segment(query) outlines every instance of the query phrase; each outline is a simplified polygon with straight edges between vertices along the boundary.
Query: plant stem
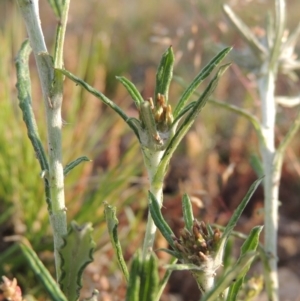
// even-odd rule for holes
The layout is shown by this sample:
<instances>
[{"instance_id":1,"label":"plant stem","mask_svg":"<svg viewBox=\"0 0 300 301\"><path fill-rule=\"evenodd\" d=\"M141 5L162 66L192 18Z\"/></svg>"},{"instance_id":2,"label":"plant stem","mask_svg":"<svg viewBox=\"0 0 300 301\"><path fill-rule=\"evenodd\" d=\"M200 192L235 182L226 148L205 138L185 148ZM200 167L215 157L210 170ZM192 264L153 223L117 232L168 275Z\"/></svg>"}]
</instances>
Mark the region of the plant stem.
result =
<instances>
[{"instance_id":1,"label":"plant stem","mask_svg":"<svg viewBox=\"0 0 300 301\"><path fill-rule=\"evenodd\" d=\"M150 190L157 200L161 208L162 205L163 197L163 182L157 182L154 180L161 159L165 151L158 151L150 150L146 148L142 148L145 165L146 166L150 183ZM149 210L148 215L146 230L144 239L142 255L144 260L147 256L152 250L155 238L156 230L157 228L153 220Z\"/></svg>"},{"instance_id":2,"label":"plant stem","mask_svg":"<svg viewBox=\"0 0 300 301\"><path fill-rule=\"evenodd\" d=\"M268 261L269 265L269 270L266 276L267 288L270 300L274 301L278 300L278 284L277 261L277 243L278 221L278 200L281 171L281 166L275 166L275 160L276 153L274 136L275 130L276 106L274 97L275 89L275 75L276 71L272 69L270 71L268 61L262 67L262 72L263 76L258 80L258 87L262 105L262 126L261 124L263 139L260 143L264 173L265 177L264 179L265 229L265 247L266 251L269 255Z\"/></svg>"},{"instance_id":3,"label":"plant stem","mask_svg":"<svg viewBox=\"0 0 300 301\"><path fill-rule=\"evenodd\" d=\"M278 154L275 147L275 129L276 113L275 90L275 83L277 75L278 63L285 23L285 0L275 0L275 37L272 45L269 45L270 49L269 59L261 66L261 76L258 80L258 87L262 105L262 132L264 139L260 143L264 171L265 175L264 186L265 204L264 208L265 212L265 248L268 255L268 259L269 269L266 273L266 283L269 300L278 301L279 288L277 262L278 219L279 189L283 154Z\"/></svg>"},{"instance_id":4,"label":"plant stem","mask_svg":"<svg viewBox=\"0 0 300 301\"><path fill-rule=\"evenodd\" d=\"M64 17L60 22L60 37L56 40L60 42L56 46L57 51L55 57L55 65L53 65L53 61L47 50L41 26L39 14L39 4L38 0L17 0L25 22L31 46L33 50L41 83L46 113L46 118L48 139L49 169L47 177L49 182L51 200L50 217L51 224L53 229L54 241L54 249L56 272L57 281L59 280L61 272L60 264L61 260L58 251L63 243L62 236L67 233L67 224L65 208L64 185L64 180L62 159L61 126L62 128L61 108L63 92L62 82L63 82L62 76L54 74L54 67L60 68L63 66L62 57L62 46L66 23L66 14L68 10L69 1L64 2L62 17Z\"/></svg>"}]
</instances>

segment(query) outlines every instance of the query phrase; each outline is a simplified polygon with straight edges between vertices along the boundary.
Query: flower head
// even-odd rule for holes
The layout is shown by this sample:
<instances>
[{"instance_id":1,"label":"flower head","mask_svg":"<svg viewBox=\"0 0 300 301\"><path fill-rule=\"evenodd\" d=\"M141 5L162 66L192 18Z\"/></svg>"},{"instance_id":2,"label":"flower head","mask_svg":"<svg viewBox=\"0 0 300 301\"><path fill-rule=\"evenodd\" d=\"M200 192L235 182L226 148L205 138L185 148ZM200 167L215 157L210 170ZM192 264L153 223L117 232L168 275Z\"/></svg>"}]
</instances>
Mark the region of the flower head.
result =
<instances>
[{"instance_id":1,"label":"flower head","mask_svg":"<svg viewBox=\"0 0 300 301\"><path fill-rule=\"evenodd\" d=\"M0 290L2 291L2 295L4 299L12 301L24 301L26 300L22 299L22 293L21 288L17 285L17 281L16 278L13 278L13 280L8 279L6 276L2 276L3 283L0 284Z\"/></svg>"}]
</instances>

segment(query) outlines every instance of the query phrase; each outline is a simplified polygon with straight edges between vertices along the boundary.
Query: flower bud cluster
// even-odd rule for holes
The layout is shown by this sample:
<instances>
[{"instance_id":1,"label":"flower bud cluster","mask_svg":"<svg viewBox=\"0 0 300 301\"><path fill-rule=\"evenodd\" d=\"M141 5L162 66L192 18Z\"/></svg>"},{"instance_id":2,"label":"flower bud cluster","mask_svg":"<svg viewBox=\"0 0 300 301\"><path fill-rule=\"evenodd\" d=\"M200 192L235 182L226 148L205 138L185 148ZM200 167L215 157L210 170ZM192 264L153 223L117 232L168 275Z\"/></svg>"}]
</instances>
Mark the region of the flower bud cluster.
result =
<instances>
[{"instance_id":1,"label":"flower bud cluster","mask_svg":"<svg viewBox=\"0 0 300 301\"><path fill-rule=\"evenodd\" d=\"M25 301L26 300L22 299L22 294L21 289L17 284L17 280L14 278L12 281L7 278L8 277L2 276L3 283L0 284L0 291L1 289L2 293L0 293L0 298L2 301L1 296L2 295L5 300L21 301Z\"/></svg>"},{"instance_id":2,"label":"flower bud cluster","mask_svg":"<svg viewBox=\"0 0 300 301\"><path fill-rule=\"evenodd\" d=\"M195 265L200 267L214 257L215 251L217 250L218 244L220 240L221 234L219 229L215 229L211 234L208 230L206 225L203 221L201 222L194 220L191 232L186 229L181 230L180 234L180 238L174 238L174 244L176 248L181 254L183 258L185 263L191 263Z\"/></svg>"},{"instance_id":3,"label":"flower bud cluster","mask_svg":"<svg viewBox=\"0 0 300 301\"><path fill-rule=\"evenodd\" d=\"M157 124L157 126L158 130L163 132L169 130L174 118L173 118L171 105L167 104L166 101L165 96L159 93L157 94L156 103L156 108L153 108L154 117Z\"/></svg>"},{"instance_id":4,"label":"flower bud cluster","mask_svg":"<svg viewBox=\"0 0 300 301\"><path fill-rule=\"evenodd\" d=\"M171 105L167 104L165 96L159 93L158 93L154 103L152 98L145 100L141 105L139 111L143 129L140 133L140 137L141 143L145 146L150 149L158 150L162 150L166 148L166 143L172 135L173 131L171 131L173 119L172 110Z\"/></svg>"},{"instance_id":5,"label":"flower bud cluster","mask_svg":"<svg viewBox=\"0 0 300 301\"><path fill-rule=\"evenodd\" d=\"M149 102L153 115L156 125L158 131L163 132L165 132L169 130L172 123L174 119L172 113L172 109L171 105L167 104L165 96L159 93L158 93L156 97L155 105L152 98L151 97L145 101Z\"/></svg>"}]
</instances>

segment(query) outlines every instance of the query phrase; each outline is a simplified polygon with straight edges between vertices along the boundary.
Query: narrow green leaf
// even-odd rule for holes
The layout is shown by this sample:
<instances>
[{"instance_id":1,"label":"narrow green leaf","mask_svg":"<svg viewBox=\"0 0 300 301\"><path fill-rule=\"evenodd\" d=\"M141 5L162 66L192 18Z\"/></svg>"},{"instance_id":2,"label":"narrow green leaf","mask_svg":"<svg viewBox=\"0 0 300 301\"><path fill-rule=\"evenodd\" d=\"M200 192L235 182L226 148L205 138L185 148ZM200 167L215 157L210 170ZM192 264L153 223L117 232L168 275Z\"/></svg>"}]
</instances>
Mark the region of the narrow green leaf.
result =
<instances>
[{"instance_id":1,"label":"narrow green leaf","mask_svg":"<svg viewBox=\"0 0 300 301\"><path fill-rule=\"evenodd\" d=\"M253 228L241 248L241 252L240 257L238 260L237 265L242 260L242 256L246 254L247 252L256 251L257 248L259 244L259 237L261 232L263 228L262 226L258 226L254 228ZM227 297L227 301L235 301L237 297L237 295L244 281L244 278L246 274L250 268L252 261L250 261L240 272L236 279L236 281L230 286Z\"/></svg>"},{"instance_id":2,"label":"narrow green leaf","mask_svg":"<svg viewBox=\"0 0 300 301\"><path fill-rule=\"evenodd\" d=\"M156 78L156 86L154 98L154 102L156 103L156 98L158 94L159 93L165 96L165 99L167 103L168 101L168 93L170 84L173 74L174 54L172 48L173 47L169 47L163 55L161 59L160 64L157 71Z\"/></svg>"},{"instance_id":3,"label":"narrow green leaf","mask_svg":"<svg viewBox=\"0 0 300 301\"><path fill-rule=\"evenodd\" d=\"M295 119L289 128L289 129L284 138L281 142L278 147L276 158L276 160L281 159L279 158L283 156L286 149L289 144L299 130L300 126L300 110L299 110Z\"/></svg>"},{"instance_id":4,"label":"narrow green leaf","mask_svg":"<svg viewBox=\"0 0 300 301\"><path fill-rule=\"evenodd\" d=\"M272 47L270 48L269 61L269 70L276 70L277 66L281 53L282 43L285 27L285 0L275 0L275 20L274 27L275 25L274 39Z\"/></svg>"},{"instance_id":5,"label":"narrow green leaf","mask_svg":"<svg viewBox=\"0 0 300 301\"><path fill-rule=\"evenodd\" d=\"M259 139L260 139L260 143L264 145L264 137L262 133L262 131L259 120L253 115L247 111L238 107L234 105L225 103L226 102L221 102L216 100L210 99L209 102L210 103L236 113L246 118L253 126L257 134Z\"/></svg>"},{"instance_id":6,"label":"narrow green leaf","mask_svg":"<svg viewBox=\"0 0 300 301\"><path fill-rule=\"evenodd\" d=\"M233 252L234 240L232 236L230 236L229 239L228 239L224 249L223 261L222 266L223 264L223 271L227 271L235 261L235 259L233 256L234 253Z\"/></svg>"},{"instance_id":7,"label":"narrow green leaf","mask_svg":"<svg viewBox=\"0 0 300 301\"><path fill-rule=\"evenodd\" d=\"M186 89L183 93L178 103L175 108L173 114L175 118L180 114L189 98L203 81L204 79L208 77L213 70L225 57L231 50L233 48L229 47L228 47L224 49L213 58L200 72L194 79L192 82Z\"/></svg>"},{"instance_id":8,"label":"narrow green leaf","mask_svg":"<svg viewBox=\"0 0 300 301\"><path fill-rule=\"evenodd\" d=\"M186 263L188 264L173 264L165 265L164 267L173 271L181 271L185 270L194 271L203 271L203 268L194 264L190 263Z\"/></svg>"},{"instance_id":9,"label":"narrow green leaf","mask_svg":"<svg viewBox=\"0 0 300 301\"><path fill-rule=\"evenodd\" d=\"M193 214L192 205L189 196L186 194L183 195L182 204L183 216L185 224L186 229L189 231L191 231L192 230L194 218Z\"/></svg>"},{"instance_id":10,"label":"narrow green leaf","mask_svg":"<svg viewBox=\"0 0 300 301\"><path fill-rule=\"evenodd\" d=\"M174 152L177 148L180 142L194 122L196 118L200 111L206 103L208 99L211 95L215 89L220 78L230 65L228 64L219 68L218 72L209 84L203 93L196 102L193 108L187 115L185 119L179 127L176 132L172 139L169 143L160 162L157 172L155 176L154 182L162 182L164 177L170 160Z\"/></svg>"},{"instance_id":11,"label":"narrow green leaf","mask_svg":"<svg viewBox=\"0 0 300 301\"><path fill-rule=\"evenodd\" d=\"M248 252L242 256L237 264L233 265L232 269L228 271L225 275L221 277L212 290L208 291L202 298L201 301L213 301L218 300L219 295L223 293L227 287L229 287L235 280L239 274L241 270L243 270L253 259L256 255L256 253L254 252Z\"/></svg>"},{"instance_id":12,"label":"narrow green leaf","mask_svg":"<svg viewBox=\"0 0 300 301\"><path fill-rule=\"evenodd\" d=\"M49 166L45 150L41 141L38 130L36 121L32 107L31 84L29 69L29 58L31 51L29 40L25 40L22 44L19 52L15 61L17 72L17 82L16 86L18 91L19 106L22 111L24 121L26 125L27 129L27 134L30 140L39 163L42 171L49 171ZM51 210L52 205L50 201L51 199L50 194L50 190L48 180L44 177L45 191L46 201L48 206L48 210L52 211Z\"/></svg>"},{"instance_id":13,"label":"narrow green leaf","mask_svg":"<svg viewBox=\"0 0 300 301\"><path fill-rule=\"evenodd\" d=\"M214 231L209 223L206 224L206 226L210 237L211 236L212 237L214 235Z\"/></svg>"},{"instance_id":14,"label":"narrow green leaf","mask_svg":"<svg viewBox=\"0 0 300 301\"><path fill-rule=\"evenodd\" d=\"M174 257L177 259L181 259L182 256L181 255L179 252L164 248L160 248L155 250L156 251L161 251L165 252Z\"/></svg>"},{"instance_id":15,"label":"narrow green leaf","mask_svg":"<svg viewBox=\"0 0 300 301\"><path fill-rule=\"evenodd\" d=\"M81 163L85 161L91 162L91 161L88 157L84 156L83 156L81 157L80 157L66 165L64 169L64 176L66 176L70 171Z\"/></svg>"},{"instance_id":16,"label":"narrow green leaf","mask_svg":"<svg viewBox=\"0 0 300 301\"><path fill-rule=\"evenodd\" d=\"M130 271L128 286L127 288L126 301L155 301L157 296L159 283L158 266L158 262L156 257L154 253L151 253L147 258L143 260L140 250L138 250L134 255Z\"/></svg>"},{"instance_id":17,"label":"narrow green leaf","mask_svg":"<svg viewBox=\"0 0 300 301\"><path fill-rule=\"evenodd\" d=\"M65 35L67 24L70 0L48 0L58 20L55 38L54 55L54 68L63 68L64 62L64 47ZM54 78L54 86L57 86L57 92L62 94L63 84L64 79L61 73L57 74L55 71Z\"/></svg>"},{"instance_id":18,"label":"narrow green leaf","mask_svg":"<svg viewBox=\"0 0 300 301\"><path fill-rule=\"evenodd\" d=\"M259 244L259 237L261 232L263 228L263 226L257 226L253 228L247 238L243 244L241 248L241 255L245 254L250 251L256 251L257 248Z\"/></svg>"},{"instance_id":19,"label":"narrow green leaf","mask_svg":"<svg viewBox=\"0 0 300 301\"><path fill-rule=\"evenodd\" d=\"M111 242L116 253L117 257L118 263L126 281L127 283L129 280L129 275L127 267L124 259L120 242L118 238L117 228L119 223L119 222L116 216L116 207L112 206L109 205L105 203L104 205L105 207L105 216L109 234L110 236Z\"/></svg>"},{"instance_id":20,"label":"narrow green leaf","mask_svg":"<svg viewBox=\"0 0 300 301\"><path fill-rule=\"evenodd\" d=\"M228 5L224 4L222 7L224 13L231 23L237 30L243 39L251 49L258 59L262 60L265 56L267 52L266 48L263 45L253 33L247 25L236 15Z\"/></svg>"},{"instance_id":21,"label":"narrow green leaf","mask_svg":"<svg viewBox=\"0 0 300 301\"><path fill-rule=\"evenodd\" d=\"M50 5L56 17L59 19L61 18L62 6L62 0L48 0L48 2Z\"/></svg>"},{"instance_id":22,"label":"narrow green leaf","mask_svg":"<svg viewBox=\"0 0 300 301\"><path fill-rule=\"evenodd\" d=\"M29 264L31 268L35 274L39 279L51 297L51 300L58 301L66 301L68 300L60 289L58 284L56 282L52 277L47 269L40 260L37 255L32 248L27 245L29 244L24 241L19 242L19 246L22 252Z\"/></svg>"},{"instance_id":23,"label":"narrow green leaf","mask_svg":"<svg viewBox=\"0 0 300 301\"><path fill-rule=\"evenodd\" d=\"M261 160L260 160L258 156L254 154L251 154L250 159L250 164L252 168L253 168L256 174L259 178L264 176L264 171Z\"/></svg>"},{"instance_id":24,"label":"narrow green leaf","mask_svg":"<svg viewBox=\"0 0 300 301\"><path fill-rule=\"evenodd\" d=\"M116 78L122 83L127 90L128 92L131 96L134 101L137 108L139 109L141 104L145 101L144 100L140 93L132 82L125 78L126 77L121 77L117 76Z\"/></svg>"},{"instance_id":25,"label":"narrow green leaf","mask_svg":"<svg viewBox=\"0 0 300 301\"><path fill-rule=\"evenodd\" d=\"M89 263L93 261L92 255L96 245L91 236L93 229L91 224L89 223L80 226L74 221L72 221L67 235L64 238L64 246L60 249L60 253L62 261L62 268L61 266L62 273L59 282L62 290L66 296L68 300L76 300L79 298L80 290L82 287L81 281L83 272L85 268Z\"/></svg>"},{"instance_id":26,"label":"narrow green leaf","mask_svg":"<svg viewBox=\"0 0 300 301\"><path fill-rule=\"evenodd\" d=\"M275 29L274 22L274 18L270 11L266 13L266 41L268 48L272 47L274 40L274 34L275 36L274 29Z\"/></svg>"},{"instance_id":27,"label":"narrow green leaf","mask_svg":"<svg viewBox=\"0 0 300 301\"><path fill-rule=\"evenodd\" d=\"M158 289L159 280L158 269L158 262L156 257L154 253L151 253L150 256L142 261L141 269L140 284L141 284L140 289L140 297L139 301L154 301L156 297Z\"/></svg>"},{"instance_id":28,"label":"narrow green leaf","mask_svg":"<svg viewBox=\"0 0 300 301\"><path fill-rule=\"evenodd\" d=\"M84 81L80 79L74 75L70 72L64 69L54 69L59 71L77 84L81 86L89 92L98 98L104 103L114 110L130 127L134 132L138 138L139 140L139 134L138 129L135 123L131 122L131 118L129 118L123 110L112 101L108 98L102 93L98 91Z\"/></svg>"},{"instance_id":29,"label":"narrow green leaf","mask_svg":"<svg viewBox=\"0 0 300 301\"><path fill-rule=\"evenodd\" d=\"M19 107L21 108L23 115L23 119L26 125L28 133L28 136L33 146L40 164L42 170L47 170L49 169L44 148L40 139L36 122L32 107L31 87L31 83L28 63L31 50L29 39L23 42L15 62L17 71L17 82L16 86L18 91Z\"/></svg>"},{"instance_id":30,"label":"narrow green leaf","mask_svg":"<svg viewBox=\"0 0 300 301\"><path fill-rule=\"evenodd\" d=\"M253 126L257 133L261 143L264 144L264 138L262 134L262 132L259 120L253 115L247 111L237 106L223 102L212 99L209 99L208 103L209 103L236 113L246 118ZM188 105L184 108L182 110L177 116L174 121L174 124L179 121L180 118L188 111L194 106L194 102ZM177 82L183 87L187 87L187 85L181 78L177 77L176 78ZM198 92L196 90L194 94L200 97L202 95Z\"/></svg>"},{"instance_id":31,"label":"narrow green leaf","mask_svg":"<svg viewBox=\"0 0 300 301\"><path fill-rule=\"evenodd\" d=\"M224 232L223 232L221 240L226 239L228 238L234 228L240 217L246 206L250 200L253 194L254 193L261 182L263 178L260 178L254 182L249 189L247 193L243 199L240 204L234 212L226 227L225 228Z\"/></svg>"},{"instance_id":32,"label":"narrow green leaf","mask_svg":"<svg viewBox=\"0 0 300 301\"><path fill-rule=\"evenodd\" d=\"M195 101L194 101L190 103L184 107L176 117L173 122L173 124L177 124L184 115L190 110L192 110L196 103Z\"/></svg>"},{"instance_id":33,"label":"narrow green leaf","mask_svg":"<svg viewBox=\"0 0 300 301\"><path fill-rule=\"evenodd\" d=\"M161 296L168 281L172 273L172 270L166 270L164 275L159 284L158 291L155 299L153 300L155 301L159 301ZM170 264L176 264L176 263L178 259L174 257L170 259Z\"/></svg>"},{"instance_id":34,"label":"narrow green leaf","mask_svg":"<svg viewBox=\"0 0 300 301\"><path fill-rule=\"evenodd\" d=\"M173 232L167 223L162 216L159 204L154 195L149 191L148 194L149 209L153 220L155 224L165 238L175 251L176 249L174 245L173 238L175 236Z\"/></svg>"},{"instance_id":35,"label":"narrow green leaf","mask_svg":"<svg viewBox=\"0 0 300 301\"><path fill-rule=\"evenodd\" d=\"M142 259L141 252L137 251L134 256L132 261L127 289L126 294L126 301L139 301L139 296L140 288L141 284L140 279L141 263Z\"/></svg>"},{"instance_id":36,"label":"narrow green leaf","mask_svg":"<svg viewBox=\"0 0 300 301\"><path fill-rule=\"evenodd\" d=\"M218 250L215 258L219 257L223 257L223 250L228 239L233 230L241 215L252 196L255 191L260 184L263 178L259 178L261 179L256 180L251 186L246 195L243 199L240 204L234 212L226 227L225 228L223 233L220 239L219 244ZM222 258L219 258L220 262L222 261Z\"/></svg>"}]
</instances>

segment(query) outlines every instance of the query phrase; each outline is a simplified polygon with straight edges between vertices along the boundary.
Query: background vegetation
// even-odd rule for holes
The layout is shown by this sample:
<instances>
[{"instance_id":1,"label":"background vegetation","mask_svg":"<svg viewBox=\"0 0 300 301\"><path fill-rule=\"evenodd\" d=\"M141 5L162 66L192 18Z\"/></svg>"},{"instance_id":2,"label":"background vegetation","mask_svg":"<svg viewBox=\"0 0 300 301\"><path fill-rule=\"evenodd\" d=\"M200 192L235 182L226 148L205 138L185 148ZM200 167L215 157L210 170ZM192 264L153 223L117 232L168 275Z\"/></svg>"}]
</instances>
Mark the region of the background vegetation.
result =
<instances>
[{"instance_id":1,"label":"background vegetation","mask_svg":"<svg viewBox=\"0 0 300 301\"><path fill-rule=\"evenodd\" d=\"M130 106L131 102L125 90L115 79L115 75L125 75L137 83L145 99L153 94L156 66L162 53L169 45L173 45L176 56L175 73L189 82L197 72L215 53L214 43L222 43L242 49L243 44L222 15L220 6L224 1L132 1L91 1L87 2L72 1L66 38L65 61L66 68L85 80L127 109L129 115L135 114ZM82 155L86 155L94 161L79 166L66 179L66 199L69 218L80 222L91 221L96 231L94 236L97 246L95 261L87 270L85 281L86 292L95 287L106 292L108 301L114 291L122 298L121 276L114 261L103 215L103 201L117 205L121 227L120 240L129 257L140 244L140 236L143 232L144 209L147 203L145 182L146 176L136 140L122 121L96 99L66 79L63 112L65 123L63 134L65 164ZM43 184L39 176L39 168L29 141L18 105L15 81L14 57L26 35L24 25L15 1L1 0L0 5L0 214L0 275L16 276L26 294L44 296L22 257L4 237L24 234L44 261L52 265L52 244L46 206L43 196ZM204 109L197 122L186 138L183 147L177 153L171 165L171 170L165 184L165 192L169 195L165 204L165 214L176 231L181 224L180 215L180 196L183 191L194 196L198 216L212 222L223 224L229 219L231 213L256 177L249 162L251 153L257 153L258 144L251 125L243 118L209 104ZM284 166L280 196L282 202L279 246L280 266L288 267L289 276L299 283L300 259L299 237L300 147L299 140L295 139L288 150ZM220 82L215 95L216 99L230 102L253 112L259 112L259 99L251 76L233 65ZM273 9L273 1L228 1L231 6L256 33L263 35L264 12ZM262 221L262 191L258 191L255 198L246 211L240 227L245 232ZM171 295L177 293L185 300L198 300L191 295L192 279L182 282L183 272L174 273L169 289ZM55 27L55 19L47 3L43 0L40 4L42 24L48 45L52 46ZM32 76L34 107L43 137L44 114L36 71ZM282 136L296 112L282 107L278 116L277 138ZM294 28L300 20L297 14L300 8L300 2L289 0L287 4L287 28ZM278 80L278 94L299 95L299 81ZM175 98L182 89L179 84L173 83L170 96ZM176 277L180 277L180 287L176 282ZM163 239L158 243L165 244Z\"/></svg>"}]
</instances>

